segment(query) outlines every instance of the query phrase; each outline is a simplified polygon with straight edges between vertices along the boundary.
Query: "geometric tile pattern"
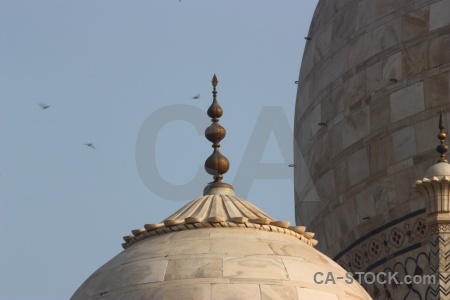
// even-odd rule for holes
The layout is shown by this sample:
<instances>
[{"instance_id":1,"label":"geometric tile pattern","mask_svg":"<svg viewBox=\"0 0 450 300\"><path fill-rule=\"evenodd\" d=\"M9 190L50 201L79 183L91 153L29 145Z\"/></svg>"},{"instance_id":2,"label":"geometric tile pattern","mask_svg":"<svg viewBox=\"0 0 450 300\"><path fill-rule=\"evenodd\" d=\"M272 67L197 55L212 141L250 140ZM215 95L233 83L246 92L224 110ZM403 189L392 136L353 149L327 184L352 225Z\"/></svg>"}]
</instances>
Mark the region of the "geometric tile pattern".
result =
<instances>
[{"instance_id":1,"label":"geometric tile pattern","mask_svg":"<svg viewBox=\"0 0 450 300\"><path fill-rule=\"evenodd\" d=\"M382 247L381 243L375 239L371 239L373 240L370 243L370 254L373 254L371 255L377 258L380 255Z\"/></svg>"},{"instance_id":2,"label":"geometric tile pattern","mask_svg":"<svg viewBox=\"0 0 450 300\"><path fill-rule=\"evenodd\" d=\"M450 295L450 224L433 224L430 229L430 267L432 272L438 279L435 284L431 285L431 299L449 299Z\"/></svg>"}]
</instances>

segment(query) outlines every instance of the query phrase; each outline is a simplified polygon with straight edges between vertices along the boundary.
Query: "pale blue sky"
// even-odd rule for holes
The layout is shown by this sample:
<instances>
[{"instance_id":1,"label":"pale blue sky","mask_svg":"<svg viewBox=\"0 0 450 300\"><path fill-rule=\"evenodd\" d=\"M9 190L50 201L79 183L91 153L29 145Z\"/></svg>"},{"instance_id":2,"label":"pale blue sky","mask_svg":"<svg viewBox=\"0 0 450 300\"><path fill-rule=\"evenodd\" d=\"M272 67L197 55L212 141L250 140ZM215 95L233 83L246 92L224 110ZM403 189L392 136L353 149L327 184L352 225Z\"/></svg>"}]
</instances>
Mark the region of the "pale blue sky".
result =
<instances>
[{"instance_id":1,"label":"pale blue sky","mask_svg":"<svg viewBox=\"0 0 450 300\"><path fill-rule=\"evenodd\" d=\"M221 152L231 161L230 171L223 177L225 182L233 183L237 194L246 198L275 218L294 221L294 191L292 179L259 179L254 181L246 195L239 192L248 189L233 181L245 152L251 146L264 152L262 163L286 163L286 169L292 173L282 155L286 149L292 153L292 132L287 132L289 143L280 145L272 134L267 145L248 145L263 106L282 107L292 128L293 123L297 80L309 25L317 0L277 1L198 1L194 0L136 1L42 1L2 0L0 4L0 189L0 229L3 240L0 258L0 299L68 299L87 277L121 250L122 237L147 223L156 223L167 217L188 201L200 195L209 177L197 187L186 189L185 202L156 196L167 191L151 191L146 187L137 170L135 153L139 130L147 118L165 118L155 113L169 105L175 110L183 110L181 104L206 111L211 102L211 78L215 72L219 78L218 99L225 112L220 122L227 130L227 136L222 142ZM211 144L189 122L173 120L160 130L155 142L157 165L160 175L172 184L184 184L192 180L212 151ZM242 178L255 176L254 172L240 170ZM37 105L42 101L51 107L44 111ZM98 149L93 150L82 144L93 142ZM205 113L203 122L208 126L209 120ZM190 99L197 94L202 94L199 100Z\"/></svg>"}]
</instances>

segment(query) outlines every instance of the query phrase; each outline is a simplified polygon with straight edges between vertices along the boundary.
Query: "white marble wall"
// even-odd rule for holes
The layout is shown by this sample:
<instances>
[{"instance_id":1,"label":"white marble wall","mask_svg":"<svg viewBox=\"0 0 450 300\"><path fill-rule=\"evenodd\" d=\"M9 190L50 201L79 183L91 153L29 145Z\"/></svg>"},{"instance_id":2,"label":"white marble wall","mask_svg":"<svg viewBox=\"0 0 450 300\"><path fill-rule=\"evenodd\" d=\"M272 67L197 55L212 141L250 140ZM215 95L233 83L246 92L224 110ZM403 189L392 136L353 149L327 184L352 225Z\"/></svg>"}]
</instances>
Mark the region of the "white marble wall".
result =
<instances>
[{"instance_id":1,"label":"white marble wall","mask_svg":"<svg viewBox=\"0 0 450 300\"><path fill-rule=\"evenodd\" d=\"M411 186L433 162L438 156L434 149L438 144L438 111L443 110L447 129L450 124L450 0L320 0L308 34L313 39L306 44L299 79L295 120L295 138L299 146L295 154L295 162L298 167L303 159L309 172L303 172L297 168L295 174L297 223L307 226L317 233L318 248L332 257L363 235L392 220L421 208L411 202ZM327 127L319 127L318 122L327 123ZM315 184L302 184L311 180Z\"/></svg>"}]
</instances>

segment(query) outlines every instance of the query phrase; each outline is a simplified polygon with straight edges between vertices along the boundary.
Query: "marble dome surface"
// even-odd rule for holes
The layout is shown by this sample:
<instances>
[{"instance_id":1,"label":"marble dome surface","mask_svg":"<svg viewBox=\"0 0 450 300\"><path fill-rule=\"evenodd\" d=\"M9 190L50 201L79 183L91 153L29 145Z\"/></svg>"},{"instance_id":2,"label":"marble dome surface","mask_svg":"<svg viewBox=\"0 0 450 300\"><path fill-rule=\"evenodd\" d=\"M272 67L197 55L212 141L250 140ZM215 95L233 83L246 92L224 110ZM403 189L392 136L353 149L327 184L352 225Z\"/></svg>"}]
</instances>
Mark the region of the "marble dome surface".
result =
<instances>
[{"instance_id":1,"label":"marble dome surface","mask_svg":"<svg viewBox=\"0 0 450 300\"><path fill-rule=\"evenodd\" d=\"M447 162L440 162L435 164L428 169L427 170L424 177L427 178L432 179L430 178L436 177L441 178L445 176L449 176L450 174L450 164Z\"/></svg>"},{"instance_id":2,"label":"marble dome surface","mask_svg":"<svg viewBox=\"0 0 450 300\"><path fill-rule=\"evenodd\" d=\"M193 200L171 216L160 223L147 225L141 229L133 230L133 235L125 237L124 250L92 274L75 293L71 299L235 299L371 299L363 288L355 280L352 284L336 279L336 284L319 284L314 282L314 274L321 272L317 279L324 281L329 271L336 277L345 278L346 271L333 261L312 247L317 242L313 239L314 233L306 232L304 226L289 226L289 221L277 221L244 199L235 196L231 190L223 193L212 192Z\"/></svg>"}]
</instances>

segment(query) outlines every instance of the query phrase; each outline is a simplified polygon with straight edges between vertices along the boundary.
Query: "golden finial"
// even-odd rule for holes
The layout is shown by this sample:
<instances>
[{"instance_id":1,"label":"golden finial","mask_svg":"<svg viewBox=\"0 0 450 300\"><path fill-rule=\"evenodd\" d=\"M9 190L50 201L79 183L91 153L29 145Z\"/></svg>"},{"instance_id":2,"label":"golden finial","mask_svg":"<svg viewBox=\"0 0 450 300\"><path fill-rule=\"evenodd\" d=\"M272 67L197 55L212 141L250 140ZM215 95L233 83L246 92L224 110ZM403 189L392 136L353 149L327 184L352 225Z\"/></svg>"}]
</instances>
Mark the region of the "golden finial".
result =
<instances>
[{"instance_id":1,"label":"golden finial","mask_svg":"<svg viewBox=\"0 0 450 300\"><path fill-rule=\"evenodd\" d=\"M216 95L217 95L216 87L218 83L215 73L212 79L213 91L213 101L207 112L208 116L211 117L212 124L205 130L205 136L209 141L213 143L212 148L213 146L214 150L210 157L205 161L205 169L209 175L210 174L214 176L214 182L210 187L227 187L232 188L231 185L221 182L224 173L228 172L229 166L229 162L227 158L221 154L219 150L220 144L219 142L226 136L226 130L218 122L223 113L223 111L219 104L218 104Z\"/></svg>"},{"instance_id":2,"label":"golden finial","mask_svg":"<svg viewBox=\"0 0 450 300\"><path fill-rule=\"evenodd\" d=\"M439 126L440 132L437 137L440 141L440 145L438 145L436 149L439 154L440 152L440 160L439 158L438 162L444 162L448 163L448 161L446 158L446 153L448 150L448 146L445 144L446 134L444 131L444 126L442 116L442 110L440 113L439 122Z\"/></svg>"}]
</instances>

